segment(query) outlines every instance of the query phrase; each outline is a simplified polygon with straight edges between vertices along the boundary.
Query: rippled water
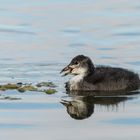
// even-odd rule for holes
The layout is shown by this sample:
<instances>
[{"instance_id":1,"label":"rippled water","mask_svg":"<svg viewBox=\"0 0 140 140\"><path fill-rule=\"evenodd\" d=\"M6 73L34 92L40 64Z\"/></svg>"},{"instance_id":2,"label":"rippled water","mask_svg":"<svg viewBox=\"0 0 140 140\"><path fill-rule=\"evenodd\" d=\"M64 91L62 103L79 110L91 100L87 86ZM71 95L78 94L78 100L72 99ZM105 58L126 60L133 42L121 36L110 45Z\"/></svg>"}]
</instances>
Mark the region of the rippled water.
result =
<instances>
[{"instance_id":1,"label":"rippled water","mask_svg":"<svg viewBox=\"0 0 140 140\"><path fill-rule=\"evenodd\" d=\"M136 72L140 73L140 26L140 1L122 0L117 1L107 0L58 0L8 0L4 1L0 0L0 74L0 83L19 82L29 82L34 83L44 81L52 81L58 86L56 95L48 95L35 92L18 93L17 91L8 91L0 93L0 137L4 140L21 140L29 138L35 140L70 140L74 139L81 140L97 140L101 139L116 140L132 139L139 140L140 136L139 129L140 131L140 96L139 91L131 93L122 93L117 96L113 95L108 96L104 95L87 98L82 96L70 97L66 93L64 87L64 83L69 78L62 78L59 73L62 68L77 54L83 54L87 55L93 59L95 65L103 64L118 67L122 67L130 69Z\"/></svg>"}]
</instances>

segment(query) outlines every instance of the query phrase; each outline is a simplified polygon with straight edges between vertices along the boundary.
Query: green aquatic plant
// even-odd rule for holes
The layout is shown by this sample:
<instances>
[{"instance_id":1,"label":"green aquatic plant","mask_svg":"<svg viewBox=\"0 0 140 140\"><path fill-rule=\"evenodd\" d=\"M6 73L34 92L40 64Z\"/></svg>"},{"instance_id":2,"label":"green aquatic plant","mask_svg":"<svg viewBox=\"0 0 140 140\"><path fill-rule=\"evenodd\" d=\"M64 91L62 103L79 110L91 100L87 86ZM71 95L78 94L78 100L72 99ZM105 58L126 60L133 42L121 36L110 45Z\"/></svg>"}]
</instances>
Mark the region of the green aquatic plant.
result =
<instances>
[{"instance_id":1,"label":"green aquatic plant","mask_svg":"<svg viewBox=\"0 0 140 140\"><path fill-rule=\"evenodd\" d=\"M1 85L0 86L0 90L3 90L16 89L20 87L16 84L15 84L7 83L9 84Z\"/></svg>"},{"instance_id":2,"label":"green aquatic plant","mask_svg":"<svg viewBox=\"0 0 140 140\"><path fill-rule=\"evenodd\" d=\"M19 92L32 91L37 91L39 90L35 87L31 85L24 85L26 86L19 87L18 90Z\"/></svg>"},{"instance_id":3,"label":"green aquatic plant","mask_svg":"<svg viewBox=\"0 0 140 140\"><path fill-rule=\"evenodd\" d=\"M47 94L53 94L57 92L55 89L51 89L51 88L43 91Z\"/></svg>"},{"instance_id":4,"label":"green aquatic plant","mask_svg":"<svg viewBox=\"0 0 140 140\"><path fill-rule=\"evenodd\" d=\"M42 82L35 85L38 87L53 87L53 88L57 86L52 82Z\"/></svg>"},{"instance_id":5,"label":"green aquatic plant","mask_svg":"<svg viewBox=\"0 0 140 140\"><path fill-rule=\"evenodd\" d=\"M19 92L34 91L39 92L43 92L47 94L53 94L57 92L54 88L57 86L53 83L51 82L42 82L35 85L34 85L30 83L25 83L25 84L21 82L20 82L15 84L11 83L5 84L4 85L0 85L0 89L1 91L12 90L18 90Z\"/></svg>"}]
</instances>

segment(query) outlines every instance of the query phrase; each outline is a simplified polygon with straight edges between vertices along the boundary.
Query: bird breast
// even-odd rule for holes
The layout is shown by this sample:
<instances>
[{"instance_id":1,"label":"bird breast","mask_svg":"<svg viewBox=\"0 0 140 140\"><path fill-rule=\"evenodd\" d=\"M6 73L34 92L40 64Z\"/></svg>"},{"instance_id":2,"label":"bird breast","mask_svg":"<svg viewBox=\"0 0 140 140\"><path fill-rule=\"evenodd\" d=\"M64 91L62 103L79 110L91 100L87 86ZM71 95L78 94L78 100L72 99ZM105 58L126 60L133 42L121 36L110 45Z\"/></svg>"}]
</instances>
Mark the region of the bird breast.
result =
<instances>
[{"instance_id":1,"label":"bird breast","mask_svg":"<svg viewBox=\"0 0 140 140\"><path fill-rule=\"evenodd\" d=\"M79 90L79 86L80 88L83 82L83 76L81 75L77 75L73 77L70 81L70 90Z\"/></svg>"}]
</instances>

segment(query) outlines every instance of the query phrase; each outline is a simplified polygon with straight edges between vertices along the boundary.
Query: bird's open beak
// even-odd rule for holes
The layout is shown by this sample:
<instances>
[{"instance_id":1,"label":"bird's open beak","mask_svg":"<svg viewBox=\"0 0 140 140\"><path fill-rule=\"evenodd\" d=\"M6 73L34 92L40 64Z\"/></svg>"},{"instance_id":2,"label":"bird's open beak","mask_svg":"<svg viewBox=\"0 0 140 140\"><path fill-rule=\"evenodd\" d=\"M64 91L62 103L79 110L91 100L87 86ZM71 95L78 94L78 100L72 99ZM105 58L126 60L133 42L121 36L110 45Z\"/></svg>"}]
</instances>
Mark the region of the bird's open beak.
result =
<instances>
[{"instance_id":1,"label":"bird's open beak","mask_svg":"<svg viewBox=\"0 0 140 140\"><path fill-rule=\"evenodd\" d=\"M72 103L69 102L64 100L61 100L60 103L67 107L68 106Z\"/></svg>"},{"instance_id":2,"label":"bird's open beak","mask_svg":"<svg viewBox=\"0 0 140 140\"><path fill-rule=\"evenodd\" d=\"M68 66L67 66L63 69L62 69L60 73L65 73L61 76L65 76L69 74L70 74L73 69L69 64Z\"/></svg>"}]
</instances>

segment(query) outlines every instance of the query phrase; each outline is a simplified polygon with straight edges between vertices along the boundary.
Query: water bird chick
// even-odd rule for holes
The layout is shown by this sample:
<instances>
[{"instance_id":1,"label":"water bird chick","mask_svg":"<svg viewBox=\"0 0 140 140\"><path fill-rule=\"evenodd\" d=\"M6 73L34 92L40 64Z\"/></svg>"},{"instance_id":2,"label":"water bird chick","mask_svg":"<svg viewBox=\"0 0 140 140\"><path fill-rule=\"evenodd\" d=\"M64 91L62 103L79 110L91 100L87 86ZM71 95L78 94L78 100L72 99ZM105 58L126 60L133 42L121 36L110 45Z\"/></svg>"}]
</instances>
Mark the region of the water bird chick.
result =
<instances>
[{"instance_id":1,"label":"water bird chick","mask_svg":"<svg viewBox=\"0 0 140 140\"><path fill-rule=\"evenodd\" d=\"M90 58L86 56L82 55L78 55L72 59L69 65L64 68L61 72L62 73L64 73L64 76L70 74L74 75L70 81L66 83L66 90L71 91L77 90L80 91L111 91L122 90L126 91L135 90L139 88L140 86L140 80L138 74L135 73L126 69L120 68L116 68L112 67L104 66L95 67Z\"/></svg>"}]
</instances>

